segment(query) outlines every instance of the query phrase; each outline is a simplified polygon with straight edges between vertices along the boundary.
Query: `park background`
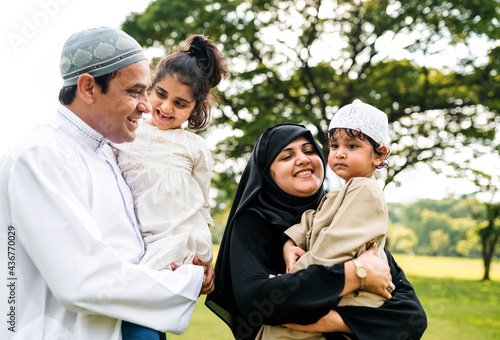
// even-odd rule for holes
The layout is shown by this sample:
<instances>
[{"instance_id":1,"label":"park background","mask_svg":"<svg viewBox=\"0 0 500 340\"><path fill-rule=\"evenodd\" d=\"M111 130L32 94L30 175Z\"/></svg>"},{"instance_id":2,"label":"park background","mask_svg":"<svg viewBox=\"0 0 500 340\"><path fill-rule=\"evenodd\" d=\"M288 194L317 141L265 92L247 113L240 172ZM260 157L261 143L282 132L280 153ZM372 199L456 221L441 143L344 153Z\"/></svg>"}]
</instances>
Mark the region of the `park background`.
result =
<instances>
[{"instance_id":1,"label":"park background","mask_svg":"<svg viewBox=\"0 0 500 340\"><path fill-rule=\"evenodd\" d=\"M258 136L265 127L282 122L304 123L315 132L319 142L325 142L322 132L339 107L359 98L387 112L391 123L391 167L379 173L378 179L385 192L390 209L389 248L409 276L428 314L430 325L423 339L500 339L500 271L496 252L498 248L500 199L497 192L500 168L498 127L500 52L500 4L498 0L422 1L265 1L143 0L131 1L26 0L21 2L5 2L0 13L3 78L0 94L4 107L0 129L0 156L6 152L36 125L50 118L57 107L57 94L62 83L58 68L61 49L66 39L79 30L97 26L123 28L144 46L152 63L191 33L204 33L217 42L228 61L231 77L221 84L221 100L214 124L201 133L212 144L215 164L213 186L214 242L220 241L231 200L239 175ZM230 339L227 327L204 307L201 297L188 330L181 339ZM341 183L329 172L327 188L337 188ZM485 266L483 258L491 261Z\"/></svg>"}]
</instances>

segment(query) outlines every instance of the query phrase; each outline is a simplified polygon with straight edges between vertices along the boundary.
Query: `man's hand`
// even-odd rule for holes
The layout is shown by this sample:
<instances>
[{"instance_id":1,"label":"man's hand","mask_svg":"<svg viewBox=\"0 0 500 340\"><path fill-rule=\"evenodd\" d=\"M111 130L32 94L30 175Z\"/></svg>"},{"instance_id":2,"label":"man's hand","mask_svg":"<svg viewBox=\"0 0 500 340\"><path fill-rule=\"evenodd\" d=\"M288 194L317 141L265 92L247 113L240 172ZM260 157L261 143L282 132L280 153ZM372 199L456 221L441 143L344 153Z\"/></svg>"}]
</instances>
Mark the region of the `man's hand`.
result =
<instances>
[{"instance_id":1,"label":"man's hand","mask_svg":"<svg viewBox=\"0 0 500 340\"><path fill-rule=\"evenodd\" d=\"M284 245L283 250L283 255L286 266L286 273L290 273L290 272L292 268L300 257L304 255L306 252L295 244L295 243L292 239L288 239Z\"/></svg>"},{"instance_id":2,"label":"man's hand","mask_svg":"<svg viewBox=\"0 0 500 340\"><path fill-rule=\"evenodd\" d=\"M210 293L214 291L214 283L215 275L212 263L204 263L200 261L196 256L193 261L193 264L198 265L204 267L204 280L201 288L200 295L205 295Z\"/></svg>"},{"instance_id":3,"label":"man's hand","mask_svg":"<svg viewBox=\"0 0 500 340\"><path fill-rule=\"evenodd\" d=\"M344 322L340 315L336 311L332 310L330 312L318 320L316 323L308 325L289 324L285 324L282 326L295 330L305 332L313 332L330 333L334 332L353 333L347 326Z\"/></svg>"}]
</instances>

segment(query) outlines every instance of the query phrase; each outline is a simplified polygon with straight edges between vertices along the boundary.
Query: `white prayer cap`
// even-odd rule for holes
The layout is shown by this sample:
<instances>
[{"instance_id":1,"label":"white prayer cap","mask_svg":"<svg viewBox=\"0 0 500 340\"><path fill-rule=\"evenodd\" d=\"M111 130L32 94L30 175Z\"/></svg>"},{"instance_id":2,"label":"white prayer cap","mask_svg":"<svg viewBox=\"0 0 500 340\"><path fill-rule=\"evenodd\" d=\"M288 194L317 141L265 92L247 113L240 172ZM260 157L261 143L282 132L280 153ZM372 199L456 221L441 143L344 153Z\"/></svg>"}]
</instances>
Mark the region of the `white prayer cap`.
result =
<instances>
[{"instance_id":1,"label":"white prayer cap","mask_svg":"<svg viewBox=\"0 0 500 340\"><path fill-rule=\"evenodd\" d=\"M359 131L372 138L377 143L380 145L386 145L388 141L388 118L386 113L368 104L364 103L361 100L357 99L351 104L345 105L335 114L329 126L329 130L336 128L345 128Z\"/></svg>"}]
</instances>

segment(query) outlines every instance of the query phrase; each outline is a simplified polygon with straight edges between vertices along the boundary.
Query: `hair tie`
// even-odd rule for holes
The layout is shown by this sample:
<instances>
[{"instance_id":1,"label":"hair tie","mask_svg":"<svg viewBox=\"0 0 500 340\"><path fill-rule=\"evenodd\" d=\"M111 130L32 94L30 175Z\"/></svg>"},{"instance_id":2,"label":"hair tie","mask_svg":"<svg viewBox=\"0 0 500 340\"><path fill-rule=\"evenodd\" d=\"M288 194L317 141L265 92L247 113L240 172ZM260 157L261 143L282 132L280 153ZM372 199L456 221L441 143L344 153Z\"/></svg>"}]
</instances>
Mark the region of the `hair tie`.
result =
<instances>
[{"instance_id":1,"label":"hair tie","mask_svg":"<svg viewBox=\"0 0 500 340\"><path fill-rule=\"evenodd\" d=\"M206 60L206 53L200 48L194 45L190 45L188 52L191 56L201 58L205 58Z\"/></svg>"}]
</instances>

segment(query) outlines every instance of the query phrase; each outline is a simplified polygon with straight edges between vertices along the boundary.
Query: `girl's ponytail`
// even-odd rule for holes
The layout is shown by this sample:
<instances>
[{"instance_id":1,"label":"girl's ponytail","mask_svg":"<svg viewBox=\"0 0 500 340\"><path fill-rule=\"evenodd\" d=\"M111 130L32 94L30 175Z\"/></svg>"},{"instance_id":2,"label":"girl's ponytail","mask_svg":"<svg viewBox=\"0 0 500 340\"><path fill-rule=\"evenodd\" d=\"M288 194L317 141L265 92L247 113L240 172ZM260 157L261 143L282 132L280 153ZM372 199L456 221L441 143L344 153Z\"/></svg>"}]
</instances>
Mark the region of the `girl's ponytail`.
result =
<instances>
[{"instance_id":1,"label":"girl's ponytail","mask_svg":"<svg viewBox=\"0 0 500 340\"><path fill-rule=\"evenodd\" d=\"M188 48L187 53L196 58L204 74L204 77L207 81L210 88L216 87L221 81L221 80L227 76L227 70L222 55L213 41L201 35L191 35L186 40L187 46Z\"/></svg>"}]
</instances>

